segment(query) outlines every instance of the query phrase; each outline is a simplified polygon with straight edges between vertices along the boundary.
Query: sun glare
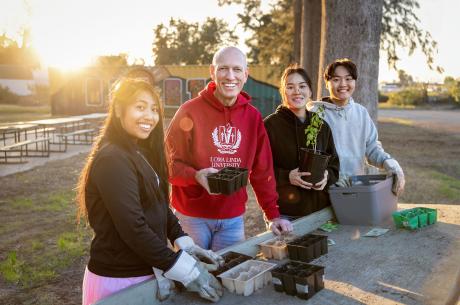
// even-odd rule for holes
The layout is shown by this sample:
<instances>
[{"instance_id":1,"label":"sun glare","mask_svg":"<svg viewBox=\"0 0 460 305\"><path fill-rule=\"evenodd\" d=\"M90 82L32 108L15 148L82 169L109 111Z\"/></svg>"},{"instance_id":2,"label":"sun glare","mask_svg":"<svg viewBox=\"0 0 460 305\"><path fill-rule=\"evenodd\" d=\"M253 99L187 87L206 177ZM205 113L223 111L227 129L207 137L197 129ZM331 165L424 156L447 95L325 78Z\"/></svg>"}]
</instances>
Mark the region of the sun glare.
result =
<instances>
[{"instance_id":1,"label":"sun glare","mask_svg":"<svg viewBox=\"0 0 460 305\"><path fill-rule=\"evenodd\" d=\"M46 47L42 48L37 47L37 52L40 57L41 61L43 65L49 67L53 67L66 70L74 70L89 65L91 62L91 58L84 54L67 54L61 50L51 49Z\"/></svg>"}]
</instances>

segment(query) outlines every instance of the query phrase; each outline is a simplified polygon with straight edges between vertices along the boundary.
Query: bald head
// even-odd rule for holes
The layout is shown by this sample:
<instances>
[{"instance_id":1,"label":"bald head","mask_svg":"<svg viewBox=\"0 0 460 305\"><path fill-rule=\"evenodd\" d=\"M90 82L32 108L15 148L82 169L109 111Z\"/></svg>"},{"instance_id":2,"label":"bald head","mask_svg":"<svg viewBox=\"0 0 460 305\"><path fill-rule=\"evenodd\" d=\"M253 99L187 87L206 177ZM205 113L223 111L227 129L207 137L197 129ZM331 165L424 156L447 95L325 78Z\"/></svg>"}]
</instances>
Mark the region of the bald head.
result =
<instances>
[{"instance_id":1,"label":"bald head","mask_svg":"<svg viewBox=\"0 0 460 305\"><path fill-rule=\"evenodd\" d=\"M247 68L247 61L246 56L239 48L232 46L228 46L220 49L214 54L212 62L212 65L216 65L221 61L223 57L225 57L229 55L237 56L241 58L243 65L244 63L244 68Z\"/></svg>"},{"instance_id":2,"label":"bald head","mask_svg":"<svg viewBox=\"0 0 460 305\"><path fill-rule=\"evenodd\" d=\"M225 106L230 106L234 104L248 78L248 71L246 57L242 51L235 47L224 47L215 53L212 64L210 66L210 75L216 86L216 90L214 92L214 96Z\"/></svg>"}]
</instances>

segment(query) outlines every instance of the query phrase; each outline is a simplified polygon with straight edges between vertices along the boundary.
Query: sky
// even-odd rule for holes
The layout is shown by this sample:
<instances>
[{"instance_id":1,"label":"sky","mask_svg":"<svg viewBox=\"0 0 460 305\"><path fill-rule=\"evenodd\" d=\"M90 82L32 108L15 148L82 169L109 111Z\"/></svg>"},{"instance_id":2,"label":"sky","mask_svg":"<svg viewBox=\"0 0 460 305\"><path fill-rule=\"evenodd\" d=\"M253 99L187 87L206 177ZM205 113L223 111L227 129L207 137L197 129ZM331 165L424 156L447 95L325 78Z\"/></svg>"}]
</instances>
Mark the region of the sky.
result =
<instances>
[{"instance_id":1,"label":"sky","mask_svg":"<svg viewBox=\"0 0 460 305\"><path fill-rule=\"evenodd\" d=\"M237 27L237 13L242 12L242 7L236 5L219 7L216 0L170 0L166 1L140 0L0 0L0 32L17 38L23 27L31 28L31 37L33 45L46 65L67 68L76 68L89 63L96 55L115 55L121 53L128 53L131 60L142 58L148 64L153 64L153 56L151 50L154 36L153 30L159 23L167 23L171 17L184 19L190 22L201 22L210 16L224 19L240 35L240 48L247 50L243 40L249 35ZM460 0L419 0L421 7L417 12L423 29L427 29L438 43L438 52L435 63L443 67L445 71L443 75L431 71L426 67L424 55L418 51L409 57L406 50L401 52L402 59L398 66L419 81L442 81L445 76L460 77L460 41L456 32L460 27L460 19L457 14L460 9ZM388 69L385 57L381 56L379 67L379 81L397 80L397 73ZM263 1L266 7L269 1Z\"/></svg>"}]
</instances>

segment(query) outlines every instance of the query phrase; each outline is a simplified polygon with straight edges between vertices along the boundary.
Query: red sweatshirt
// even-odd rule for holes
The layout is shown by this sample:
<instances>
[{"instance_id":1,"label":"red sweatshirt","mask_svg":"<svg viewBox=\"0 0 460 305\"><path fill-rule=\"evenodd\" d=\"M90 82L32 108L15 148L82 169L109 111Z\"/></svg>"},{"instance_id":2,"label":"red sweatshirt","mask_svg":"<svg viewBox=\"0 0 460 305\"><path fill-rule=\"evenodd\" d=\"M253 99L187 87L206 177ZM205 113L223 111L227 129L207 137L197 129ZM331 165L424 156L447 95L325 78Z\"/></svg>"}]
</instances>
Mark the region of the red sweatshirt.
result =
<instances>
[{"instance_id":1,"label":"red sweatshirt","mask_svg":"<svg viewBox=\"0 0 460 305\"><path fill-rule=\"evenodd\" d=\"M246 188L242 188L238 191L230 195L210 195L195 179L195 171L211 167L218 169L229 166L247 168L249 172L249 178L256 195L258 202L268 219L280 217L277 205L278 195L276 191L271 150L269 140L260 114L256 108L249 104L250 96L244 92L239 93L236 103L230 107L223 106L214 95L215 87L214 82L210 82L204 90L200 92L199 96L183 104L179 109L172 120L166 135L166 145L169 158L168 163L172 193L171 203L179 212L189 216L216 219L225 219L242 215L245 211L245 205L248 198Z\"/></svg>"}]
</instances>

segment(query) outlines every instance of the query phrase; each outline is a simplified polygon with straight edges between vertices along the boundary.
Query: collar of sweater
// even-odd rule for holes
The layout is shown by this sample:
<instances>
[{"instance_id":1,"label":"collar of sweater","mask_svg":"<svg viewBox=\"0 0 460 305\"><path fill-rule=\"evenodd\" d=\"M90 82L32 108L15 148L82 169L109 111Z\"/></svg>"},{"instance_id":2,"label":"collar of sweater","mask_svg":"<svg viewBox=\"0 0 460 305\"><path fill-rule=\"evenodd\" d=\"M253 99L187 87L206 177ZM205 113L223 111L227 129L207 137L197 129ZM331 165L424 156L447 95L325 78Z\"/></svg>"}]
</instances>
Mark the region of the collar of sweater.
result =
<instances>
[{"instance_id":1,"label":"collar of sweater","mask_svg":"<svg viewBox=\"0 0 460 305\"><path fill-rule=\"evenodd\" d=\"M287 122L293 125L300 126L305 125L309 123L309 114L307 110L305 122L303 122L287 107L286 106L281 104L277 108L275 112L285 119Z\"/></svg>"}]
</instances>

